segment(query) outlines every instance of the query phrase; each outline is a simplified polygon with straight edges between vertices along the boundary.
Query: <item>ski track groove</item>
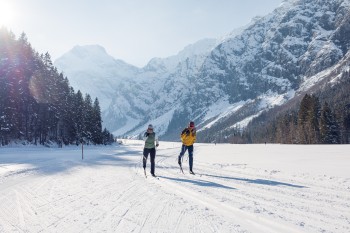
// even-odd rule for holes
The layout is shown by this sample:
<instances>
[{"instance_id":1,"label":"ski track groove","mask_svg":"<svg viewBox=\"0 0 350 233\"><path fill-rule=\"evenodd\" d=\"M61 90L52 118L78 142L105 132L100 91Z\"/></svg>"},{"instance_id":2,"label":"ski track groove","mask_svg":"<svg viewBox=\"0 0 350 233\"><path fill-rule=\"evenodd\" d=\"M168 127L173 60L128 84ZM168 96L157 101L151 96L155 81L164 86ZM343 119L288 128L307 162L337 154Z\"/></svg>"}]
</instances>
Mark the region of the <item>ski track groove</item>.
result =
<instances>
[{"instance_id":1,"label":"ski track groove","mask_svg":"<svg viewBox=\"0 0 350 233\"><path fill-rule=\"evenodd\" d=\"M160 228L161 230L161 225L160 227L159 223L161 216L163 216L164 211L165 213L166 206L163 202L162 205L158 205L161 207L161 210L157 213L155 221L155 227L157 230L158 232L159 230ZM155 215L155 213L152 214Z\"/></svg>"},{"instance_id":2,"label":"ski track groove","mask_svg":"<svg viewBox=\"0 0 350 233\"><path fill-rule=\"evenodd\" d=\"M185 214L184 210L183 209L177 219L177 223L176 221L174 232L179 232L179 227L183 218L183 217Z\"/></svg>"},{"instance_id":3,"label":"ski track groove","mask_svg":"<svg viewBox=\"0 0 350 233\"><path fill-rule=\"evenodd\" d=\"M17 190L13 191L15 192L16 200L17 212L19 227L20 229L24 229L25 227L25 222L24 218L23 211L19 198L19 194Z\"/></svg>"},{"instance_id":4,"label":"ski track groove","mask_svg":"<svg viewBox=\"0 0 350 233\"><path fill-rule=\"evenodd\" d=\"M2 199L0 203L1 210L4 210L0 212L0 224L1 222L1 221L5 221L9 223L11 226L12 227L16 228L19 232L23 232L23 229L21 229L18 223L18 220L17 215L14 214L14 213L16 209L16 201L12 199L16 198L14 191L13 194L15 195L11 195L11 201L8 197L2 198ZM7 202L3 202L3 200L7 200ZM8 205L5 204L8 203Z\"/></svg>"},{"instance_id":5,"label":"ski track groove","mask_svg":"<svg viewBox=\"0 0 350 233\"><path fill-rule=\"evenodd\" d=\"M114 211L119 207L117 206L111 206L111 208L109 208L99 215L98 216L95 221L92 221L89 226L88 226L81 231L82 232L83 232L87 229L91 228L92 225L98 223L99 219L103 219L110 218L114 213ZM113 201L118 201L123 199L124 198L128 198L130 194L134 193L134 190L136 186L135 181L132 181L132 183L127 189L122 191L121 194ZM129 211L128 208L120 217L120 218L117 224L116 228L118 228L119 223L124 219Z\"/></svg>"},{"instance_id":6,"label":"ski track groove","mask_svg":"<svg viewBox=\"0 0 350 233\"><path fill-rule=\"evenodd\" d=\"M36 199L31 197L35 197L25 189L23 187L19 187L19 188L16 192L19 201L20 201L23 211L26 215L32 216L36 216L36 214L35 207ZM40 223L40 221L36 221L35 223L30 223L31 225L38 224L42 231L43 229L43 228ZM29 200L34 200L32 201L27 201Z\"/></svg>"}]
</instances>

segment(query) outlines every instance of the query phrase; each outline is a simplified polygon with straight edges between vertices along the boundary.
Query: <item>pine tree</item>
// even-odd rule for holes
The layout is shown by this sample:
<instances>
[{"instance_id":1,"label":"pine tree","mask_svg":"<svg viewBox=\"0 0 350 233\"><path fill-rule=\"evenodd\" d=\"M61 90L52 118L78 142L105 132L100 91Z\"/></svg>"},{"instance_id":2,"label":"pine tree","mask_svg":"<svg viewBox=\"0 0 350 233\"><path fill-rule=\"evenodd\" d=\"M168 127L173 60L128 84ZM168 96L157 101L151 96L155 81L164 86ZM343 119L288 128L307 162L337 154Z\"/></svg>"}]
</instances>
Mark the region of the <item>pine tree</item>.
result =
<instances>
[{"instance_id":1,"label":"pine tree","mask_svg":"<svg viewBox=\"0 0 350 233\"><path fill-rule=\"evenodd\" d=\"M83 105L84 110L83 115L83 126L84 124L82 135L85 139L88 145L91 142L92 138L93 130L94 132L92 121L93 123L93 111L92 100L89 94L86 94L85 97Z\"/></svg>"},{"instance_id":2,"label":"pine tree","mask_svg":"<svg viewBox=\"0 0 350 233\"><path fill-rule=\"evenodd\" d=\"M298 142L304 144L314 144L319 142L319 126L320 106L319 99L315 96L306 94L302 100L300 104L300 106L298 114Z\"/></svg>"},{"instance_id":3,"label":"pine tree","mask_svg":"<svg viewBox=\"0 0 350 233\"><path fill-rule=\"evenodd\" d=\"M103 141L102 128L101 110L100 108L98 99L96 98L93 105L92 120L92 139L94 143L98 144L102 144Z\"/></svg>"},{"instance_id":4,"label":"pine tree","mask_svg":"<svg viewBox=\"0 0 350 233\"><path fill-rule=\"evenodd\" d=\"M75 100L76 102L76 95L74 90L71 86L69 89L69 93L67 97L67 110L65 113L64 119L65 129L65 133L66 143L71 144L77 141L78 139L78 135L77 128L75 123L76 117L77 119L76 112L76 110L77 112Z\"/></svg>"},{"instance_id":5,"label":"pine tree","mask_svg":"<svg viewBox=\"0 0 350 233\"><path fill-rule=\"evenodd\" d=\"M342 121L341 119L342 125L342 143L346 144L350 143L350 109L346 109L343 112L342 117ZM350 108L350 106L348 107Z\"/></svg>"},{"instance_id":6,"label":"pine tree","mask_svg":"<svg viewBox=\"0 0 350 233\"><path fill-rule=\"evenodd\" d=\"M298 143L305 144L307 144L309 140L308 141L307 128L308 111L310 104L310 97L307 93L303 98L300 104L300 106L298 114Z\"/></svg>"},{"instance_id":7,"label":"pine tree","mask_svg":"<svg viewBox=\"0 0 350 233\"><path fill-rule=\"evenodd\" d=\"M73 122L76 135L76 142L77 146L83 139L84 123L84 102L82 94L79 89L78 91L75 95L73 101L74 114L73 115Z\"/></svg>"},{"instance_id":8,"label":"pine tree","mask_svg":"<svg viewBox=\"0 0 350 233\"><path fill-rule=\"evenodd\" d=\"M327 102L325 102L322 109L320 123L320 129L321 139L322 143L327 144L336 144L340 143L339 130L338 124L336 122L332 111L329 106Z\"/></svg>"},{"instance_id":9,"label":"pine tree","mask_svg":"<svg viewBox=\"0 0 350 233\"><path fill-rule=\"evenodd\" d=\"M319 128L320 108L320 103L319 98L314 95L311 96L311 100L310 107L308 113L308 131L310 142L308 143L312 144L316 144L319 143Z\"/></svg>"}]
</instances>

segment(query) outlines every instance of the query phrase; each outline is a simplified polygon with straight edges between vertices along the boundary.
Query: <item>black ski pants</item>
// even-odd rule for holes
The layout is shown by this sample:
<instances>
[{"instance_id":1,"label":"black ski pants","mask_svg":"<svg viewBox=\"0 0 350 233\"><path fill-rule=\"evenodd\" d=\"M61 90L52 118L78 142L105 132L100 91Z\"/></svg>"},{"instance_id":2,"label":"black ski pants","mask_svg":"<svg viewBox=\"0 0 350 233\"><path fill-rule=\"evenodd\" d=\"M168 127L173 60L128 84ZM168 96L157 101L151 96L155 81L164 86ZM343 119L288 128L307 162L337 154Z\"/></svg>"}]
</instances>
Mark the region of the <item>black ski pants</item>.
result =
<instances>
[{"instance_id":1,"label":"black ski pants","mask_svg":"<svg viewBox=\"0 0 350 233\"><path fill-rule=\"evenodd\" d=\"M151 174L156 174L154 173L155 171L155 158L156 152L155 148L150 148L152 149L146 148L144 148L143 153L143 167L145 170L147 161L149 153L150 154L151 168Z\"/></svg>"},{"instance_id":2,"label":"black ski pants","mask_svg":"<svg viewBox=\"0 0 350 233\"><path fill-rule=\"evenodd\" d=\"M193 168L193 153L194 149L193 145L187 146L183 144L181 148L181 151L179 156L178 159L179 165L181 162L182 158L187 150L188 150L189 162L189 167L191 172Z\"/></svg>"}]
</instances>

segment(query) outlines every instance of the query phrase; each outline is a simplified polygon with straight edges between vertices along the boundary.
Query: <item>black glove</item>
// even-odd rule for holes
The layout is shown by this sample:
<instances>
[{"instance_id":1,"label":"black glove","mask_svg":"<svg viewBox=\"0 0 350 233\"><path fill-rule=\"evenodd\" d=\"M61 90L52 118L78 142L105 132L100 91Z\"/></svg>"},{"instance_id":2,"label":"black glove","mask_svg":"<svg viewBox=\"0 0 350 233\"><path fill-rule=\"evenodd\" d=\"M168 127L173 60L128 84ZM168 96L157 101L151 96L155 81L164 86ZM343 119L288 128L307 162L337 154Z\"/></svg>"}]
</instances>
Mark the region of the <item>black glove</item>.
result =
<instances>
[{"instance_id":1,"label":"black glove","mask_svg":"<svg viewBox=\"0 0 350 233\"><path fill-rule=\"evenodd\" d=\"M156 144L156 147L160 146L158 145L160 144Z\"/></svg>"}]
</instances>

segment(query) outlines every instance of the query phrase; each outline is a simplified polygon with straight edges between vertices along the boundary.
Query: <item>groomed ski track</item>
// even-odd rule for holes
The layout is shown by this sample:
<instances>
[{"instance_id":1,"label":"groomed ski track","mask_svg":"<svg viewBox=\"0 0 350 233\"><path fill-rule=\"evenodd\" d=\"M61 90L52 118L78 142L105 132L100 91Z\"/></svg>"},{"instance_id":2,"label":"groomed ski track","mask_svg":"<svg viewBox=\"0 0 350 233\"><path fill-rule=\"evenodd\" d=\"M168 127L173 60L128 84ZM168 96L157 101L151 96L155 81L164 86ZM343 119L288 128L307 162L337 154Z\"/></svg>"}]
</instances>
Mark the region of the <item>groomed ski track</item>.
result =
<instances>
[{"instance_id":1,"label":"groomed ski track","mask_svg":"<svg viewBox=\"0 0 350 233\"><path fill-rule=\"evenodd\" d=\"M17 155L12 149L1 149L5 154L0 155L0 232L269 232L350 232L349 208L350 204L350 181L348 176L318 173L301 168L294 171L300 161L293 161L288 155L279 161L269 161L277 166L265 166L271 158L258 156L282 153L286 148L279 145L219 145L195 144L194 170L196 175L189 174L186 156L182 164L185 174L181 173L176 161L181 144L163 142L157 151L156 162L156 174L159 179L149 176L150 165L148 160L146 179L142 166L142 141L125 141L122 146L86 148L83 162L78 149L32 150ZM251 163L247 160L239 159L245 153L261 163ZM294 154L306 150L295 145L289 153ZM220 158L221 154L226 154L226 158ZM346 146L339 151L350 149ZM345 163L350 162L345 157ZM283 166L287 162L292 164Z\"/></svg>"}]
</instances>

